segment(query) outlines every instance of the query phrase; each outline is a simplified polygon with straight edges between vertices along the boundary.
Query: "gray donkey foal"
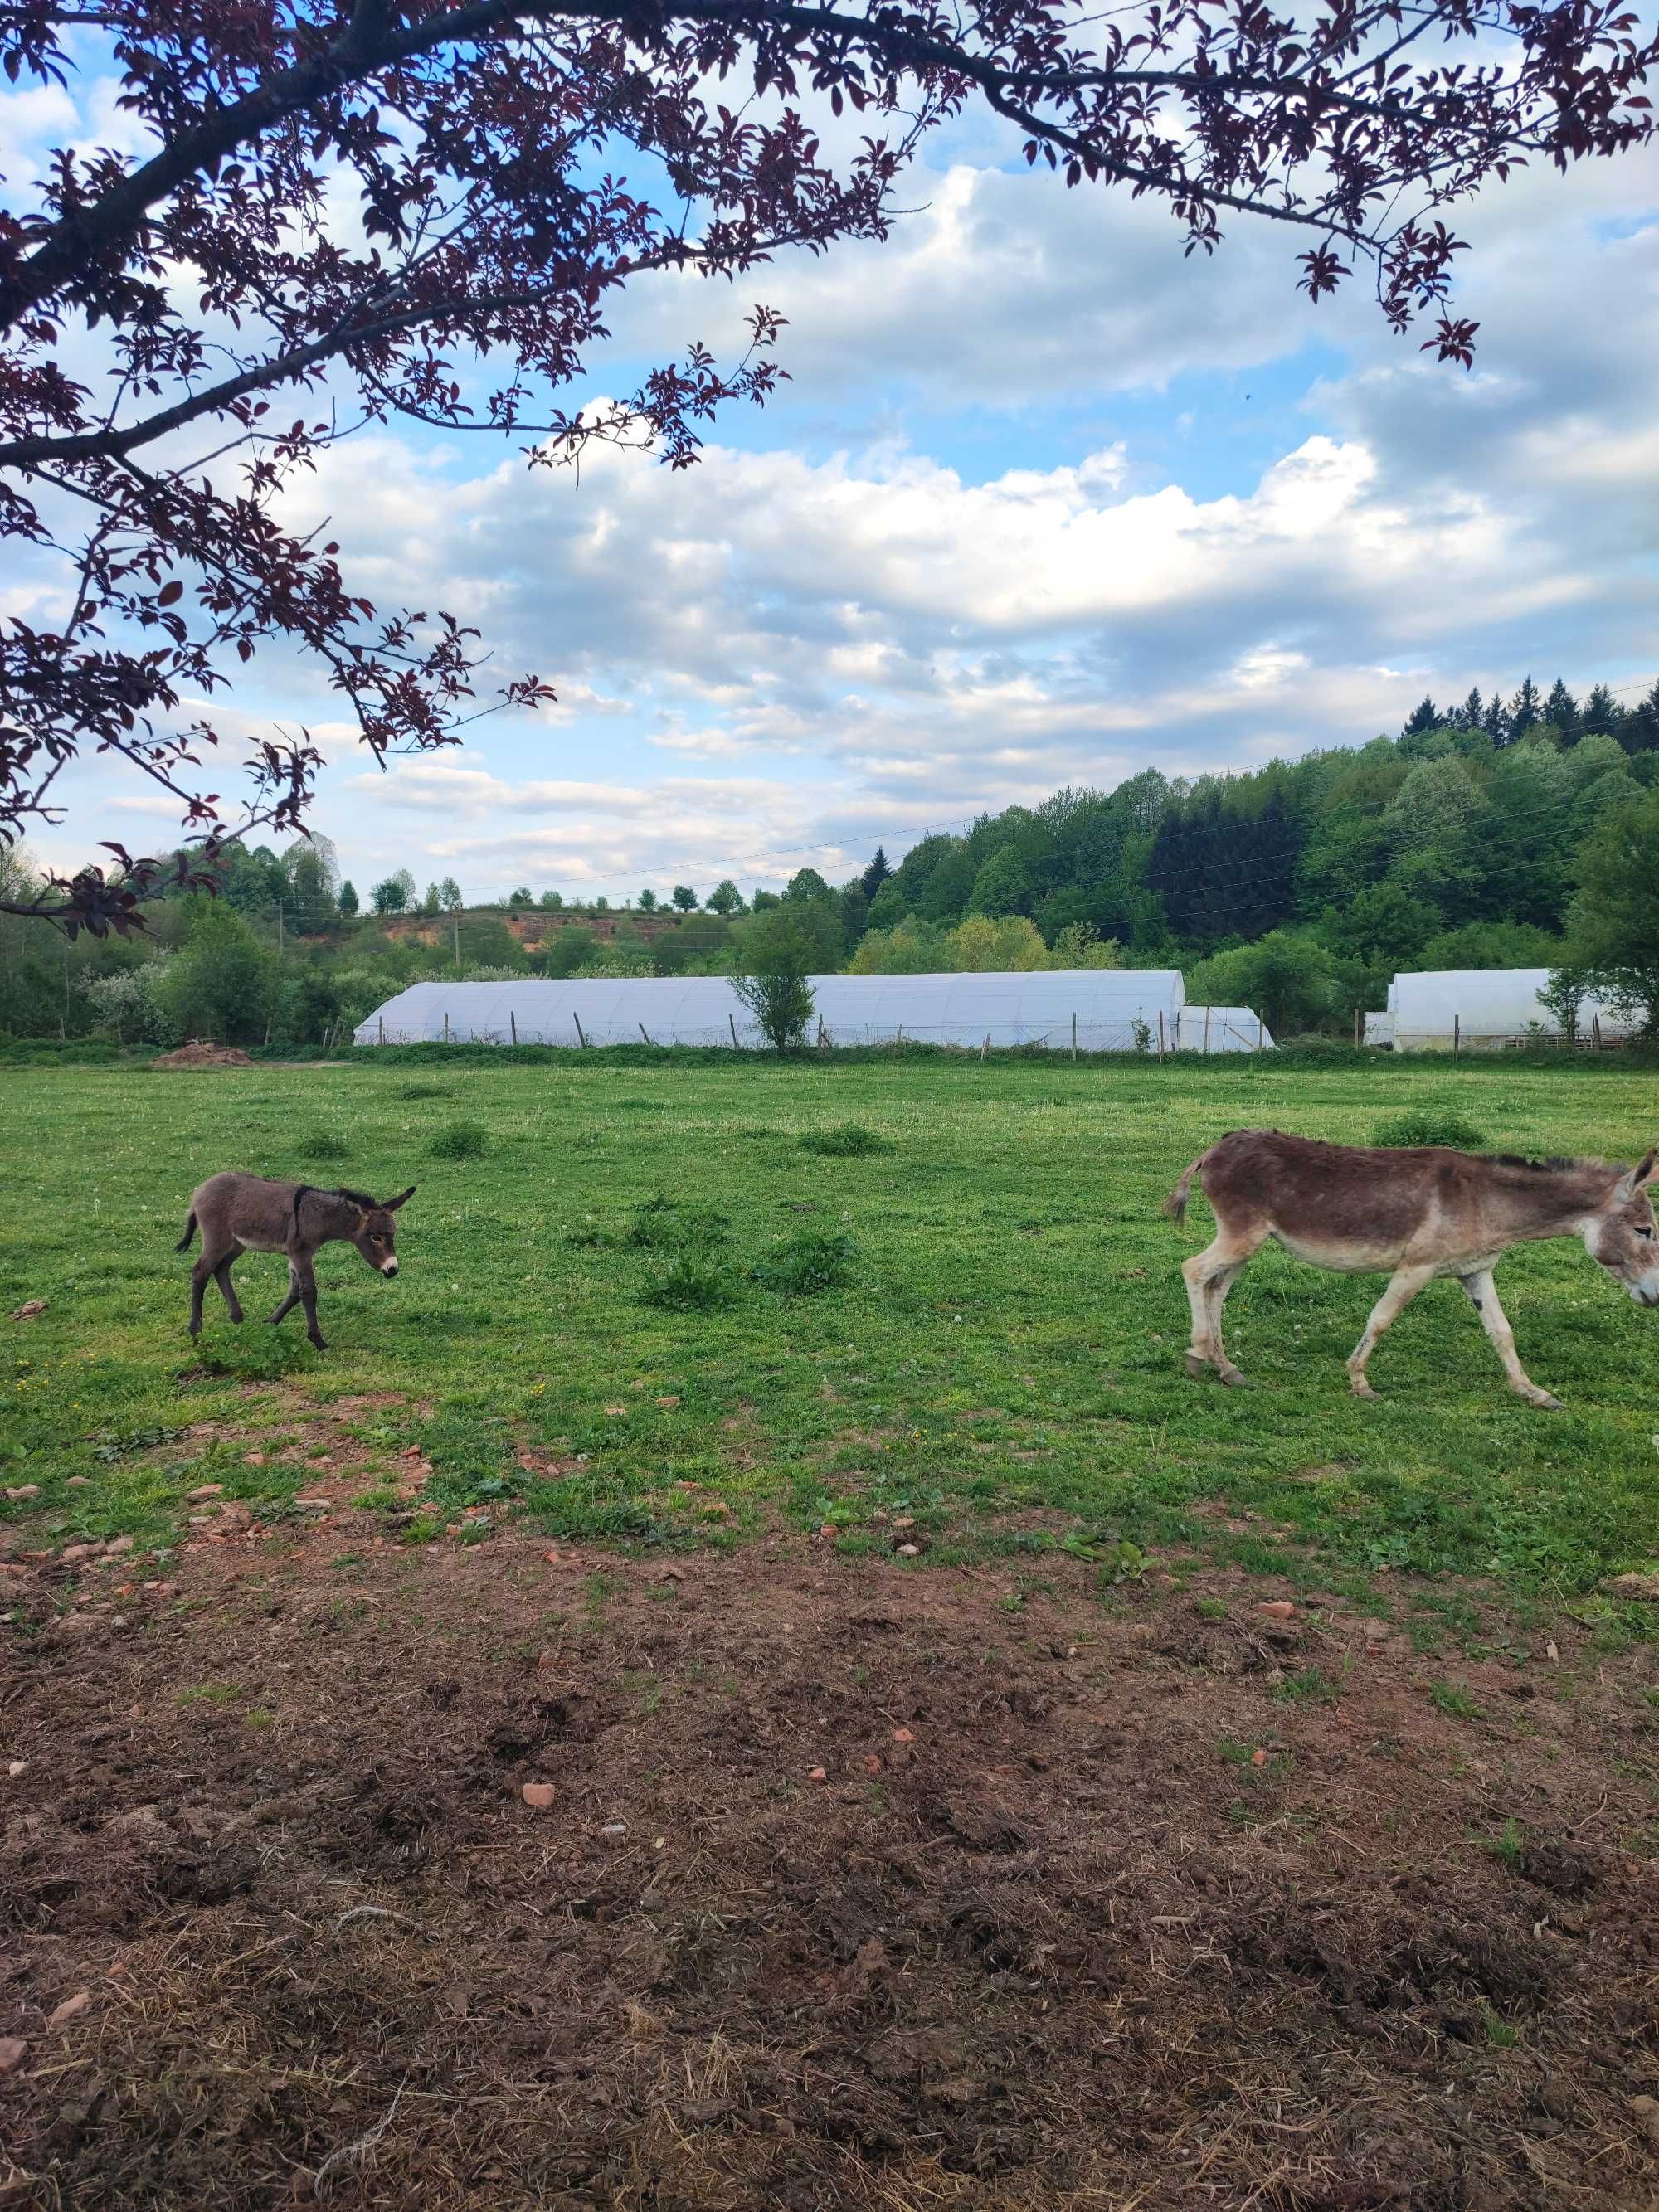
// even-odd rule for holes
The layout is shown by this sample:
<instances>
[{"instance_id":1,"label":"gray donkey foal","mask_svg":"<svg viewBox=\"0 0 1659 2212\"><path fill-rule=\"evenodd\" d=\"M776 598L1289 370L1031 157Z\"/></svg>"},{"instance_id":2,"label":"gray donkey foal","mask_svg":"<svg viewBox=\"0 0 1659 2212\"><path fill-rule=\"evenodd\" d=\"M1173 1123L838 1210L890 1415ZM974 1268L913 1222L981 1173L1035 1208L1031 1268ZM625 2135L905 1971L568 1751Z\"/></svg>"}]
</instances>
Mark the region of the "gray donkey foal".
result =
<instances>
[{"instance_id":1,"label":"gray donkey foal","mask_svg":"<svg viewBox=\"0 0 1659 2212\"><path fill-rule=\"evenodd\" d=\"M217 1281L234 1323L244 1319L229 1274L233 1264L246 1250L283 1252L289 1260L290 1288L270 1321L278 1325L296 1304L303 1304L310 1341L319 1351L326 1348L317 1325L313 1255L319 1247L332 1241L350 1241L374 1270L389 1279L398 1272L392 1216L413 1194L413 1186L384 1205L350 1189L329 1190L228 1170L211 1176L193 1192L185 1232L175 1249L186 1250L200 1224L203 1245L192 1270L190 1334L193 1340L200 1334L204 1294L210 1278Z\"/></svg>"}]
</instances>

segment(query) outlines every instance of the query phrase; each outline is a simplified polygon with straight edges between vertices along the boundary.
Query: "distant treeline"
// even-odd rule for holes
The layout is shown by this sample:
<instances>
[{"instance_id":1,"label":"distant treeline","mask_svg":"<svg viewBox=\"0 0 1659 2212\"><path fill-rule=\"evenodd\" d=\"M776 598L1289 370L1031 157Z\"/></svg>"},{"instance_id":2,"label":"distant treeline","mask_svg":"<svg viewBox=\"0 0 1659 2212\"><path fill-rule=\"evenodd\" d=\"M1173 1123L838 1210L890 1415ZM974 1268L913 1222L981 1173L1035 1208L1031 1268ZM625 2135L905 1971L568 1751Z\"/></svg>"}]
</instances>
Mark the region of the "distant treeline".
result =
<instances>
[{"instance_id":1,"label":"distant treeline","mask_svg":"<svg viewBox=\"0 0 1659 2212\"><path fill-rule=\"evenodd\" d=\"M1659 946L1649 956L1644 915L1659 915L1659 685L1628 709L1600 684L1581 705L1559 682L1544 696L1528 678L1506 701L1474 693L1451 710L1424 700L1399 736L1189 782L1147 769L1110 791L1074 787L919 842L893 866L883 851L840 886L805 868L781 892L646 889L619 910L596 900L584 925L561 893L520 887L495 910L466 909L451 878L418 893L413 875L391 867L362 899L320 836L287 850L230 848L220 899L173 898L149 908L149 944L64 945L44 924L0 920L0 1030L23 1036L101 1034L157 1043L191 1035L300 1043L345 1031L408 981L429 975L730 973L785 933L811 970L1106 965L1182 967L1190 999L1255 1006L1276 1033L1346 1029L1356 1007L1377 1006L1396 969L1532 965L1580 969L1644 1006L1659 1000ZM445 917L431 944L386 926L410 913ZM21 882L27 864L15 854L0 864Z\"/></svg>"}]
</instances>

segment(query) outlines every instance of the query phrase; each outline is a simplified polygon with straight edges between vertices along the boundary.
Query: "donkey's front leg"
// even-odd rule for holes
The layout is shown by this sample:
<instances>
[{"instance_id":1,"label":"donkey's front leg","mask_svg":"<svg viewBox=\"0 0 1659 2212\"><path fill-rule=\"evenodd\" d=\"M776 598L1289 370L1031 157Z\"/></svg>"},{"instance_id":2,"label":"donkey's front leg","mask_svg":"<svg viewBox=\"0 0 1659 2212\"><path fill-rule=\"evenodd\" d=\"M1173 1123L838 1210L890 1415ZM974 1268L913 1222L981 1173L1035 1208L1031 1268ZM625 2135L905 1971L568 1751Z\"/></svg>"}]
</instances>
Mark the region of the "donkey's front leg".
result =
<instances>
[{"instance_id":1,"label":"donkey's front leg","mask_svg":"<svg viewBox=\"0 0 1659 2212\"><path fill-rule=\"evenodd\" d=\"M321 1351L328 1348L319 1330L316 1310L316 1287L310 1255L300 1256L295 1264L299 1295L305 1311L309 1340L315 1349Z\"/></svg>"},{"instance_id":2,"label":"donkey's front leg","mask_svg":"<svg viewBox=\"0 0 1659 2212\"><path fill-rule=\"evenodd\" d=\"M1396 1270L1371 1313L1359 1342L1346 1364L1354 1395L1374 1399L1380 1395L1370 1385L1366 1373L1367 1362L1378 1340L1409 1302L1435 1277L1433 1267L1402 1266Z\"/></svg>"},{"instance_id":3,"label":"donkey's front leg","mask_svg":"<svg viewBox=\"0 0 1659 2212\"><path fill-rule=\"evenodd\" d=\"M287 1296L270 1317L270 1325L278 1327L301 1299L298 1269L295 1261L289 1258L289 1284Z\"/></svg>"},{"instance_id":4,"label":"donkey's front leg","mask_svg":"<svg viewBox=\"0 0 1659 2212\"><path fill-rule=\"evenodd\" d=\"M1531 1404L1543 1410L1562 1410L1561 1401L1547 1391L1533 1383L1522 1368L1516 1354L1511 1329L1498 1299L1492 1271L1489 1267L1459 1278L1461 1285L1474 1306L1502 1363L1510 1389Z\"/></svg>"}]
</instances>

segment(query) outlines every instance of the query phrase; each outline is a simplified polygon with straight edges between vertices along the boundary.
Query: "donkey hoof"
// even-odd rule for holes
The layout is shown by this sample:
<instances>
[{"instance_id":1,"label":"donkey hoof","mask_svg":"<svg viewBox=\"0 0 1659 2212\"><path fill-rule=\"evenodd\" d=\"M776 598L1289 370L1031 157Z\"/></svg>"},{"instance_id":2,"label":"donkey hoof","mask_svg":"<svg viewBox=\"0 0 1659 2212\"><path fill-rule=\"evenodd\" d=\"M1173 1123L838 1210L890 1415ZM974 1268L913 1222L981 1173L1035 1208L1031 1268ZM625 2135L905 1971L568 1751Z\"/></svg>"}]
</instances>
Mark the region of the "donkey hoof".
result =
<instances>
[{"instance_id":1,"label":"donkey hoof","mask_svg":"<svg viewBox=\"0 0 1659 2212\"><path fill-rule=\"evenodd\" d=\"M1352 1394L1362 1399L1378 1400L1381 1395L1362 1377L1352 1378L1351 1387Z\"/></svg>"},{"instance_id":2,"label":"donkey hoof","mask_svg":"<svg viewBox=\"0 0 1659 2212\"><path fill-rule=\"evenodd\" d=\"M1547 1391L1540 1389L1528 1394L1529 1402L1540 1410L1553 1411L1565 1410L1563 1401Z\"/></svg>"},{"instance_id":3,"label":"donkey hoof","mask_svg":"<svg viewBox=\"0 0 1659 2212\"><path fill-rule=\"evenodd\" d=\"M325 1351L328 1348L326 1341L319 1336L313 1335L309 1340L314 1349L319 1352Z\"/></svg>"},{"instance_id":4,"label":"donkey hoof","mask_svg":"<svg viewBox=\"0 0 1659 2212\"><path fill-rule=\"evenodd\" d=\"M1184 1356L1185 1371L1189 1377L1198 1379L1203 1376L1209 1364L1206 1356L1194 1350L1188 1350Z\"/></svg>"},{"instance_id":5,"label":"donkey hoof","mask_svg":"<svg viewBox=\"0 0 1659 2212\"><path fill-rule=\"evenodd\" d=\"M1218 1369L1219 1378L1223 1384L1231 1388L1250 1388L1248 1377L1234 1365L1228 1364L1221 1365Z\"/></svg>"}]
</instances>

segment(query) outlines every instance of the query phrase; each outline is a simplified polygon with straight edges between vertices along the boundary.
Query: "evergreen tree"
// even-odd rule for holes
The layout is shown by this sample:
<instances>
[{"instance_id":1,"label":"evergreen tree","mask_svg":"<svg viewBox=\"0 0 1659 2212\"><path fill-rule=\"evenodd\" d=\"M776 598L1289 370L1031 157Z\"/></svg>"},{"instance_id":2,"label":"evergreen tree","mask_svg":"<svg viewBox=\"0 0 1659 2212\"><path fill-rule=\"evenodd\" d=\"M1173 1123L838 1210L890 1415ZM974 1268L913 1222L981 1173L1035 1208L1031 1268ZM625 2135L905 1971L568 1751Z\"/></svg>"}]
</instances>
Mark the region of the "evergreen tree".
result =
<instances>
[{"instance_id":1,"label":"evergreen tree","mask_svg":"<svg viewBox=\"0 0 1659 2212\"><path fill-rule=\"evenodd\" d=\"M1659 750L1659 681L1656 681L1650 693L1636 708L1621 717L1617 734L1626 751L1633 754Z\"/></svg>"},{"instance_id":2,"label":"evergreen tree","mask_svg":"<svg viewBox=\"0 0 1659 2212\"><path fill-rule=\"evenodd\" d=\"M882 848L878 845L875 855L860 877L860 884L866 900L873 901L879 890L894 873Z\"/></svg>"},{"instance_id":3,"label":"evergreen tree","mask_svg":"<svg viewBox=\"0 0 1659 2212\"><path fill-rule=\"evenodd\" d=\"M1431 696L1425 696L1402 727L1401 738L1419 736L1441 726L1442 719Z\"/></svg>"},{"instance_id":4,"label":"evergreen tree","mask_svg":"<svg viewBox=\"0 0 1659 2212\"><path fill-rule=\"evenodd\" d=\"M341 883L337 902L339 910L342 915L349 918L356 916L360 909L359 896L354 885L349 878Z\"/></svg>"},{"instance_id":5,"label":"evergreen tree","mask_svg":"<svg viewBox=\"0 0 1659 2212\"><path fill-rule=\"evenodd\" d=\"M1510 706L1509 715L1510 741L1517 742L1539 723L1541 718L1540 697L1535 685L1529 675L1525 678Z\"/></svg>"},{"instance_id":6,"label":"evergreen tree","mask_svg":"<svg viewBox=\"0 0 1659 2212\"><path fill-rule=\"evenodd\" d=\"M1581 726L1585 735L1617 735L1623 712L1608 687L1604 684L1597 683L1591 690L1581 712Z\"/></svg>"},{"instance_id":7,"label":"evergreen tree","mask_svg":"<svg viewBox=\"0 0 1659 2212\"><path fill-rule=\"evenodd\" d=\"M1509 711L1495 688L1483 714L1481 726L1492 741L1494 747L1501 749L1513 741Z\"/></svg>"},{"instance_id":8,"label":"evergreen tree","mask_svg":"<svg viewBox=\"0 0 1659 2212\"><path fill-rule=\"evenodd\" d=\"M1474 732L1482 728L1486 708L1477 686L1473 688L1462 705L1454 710L1449 718L1449 726L1462 732Z\"/></svg>"},{"instance_id":9,"label":"evergreen tree","mask_svg":"<svg viewBox=\"0 0 1659 2212\"><path fill-rule=\"evenodd\" d=\"M1561 678L1558 677L1544 704L1541 715L1544 722L1558 729L1568 743L1576 742L1581 729L1579 710L1577 702Z\"/></svg>"}]
</instances>

